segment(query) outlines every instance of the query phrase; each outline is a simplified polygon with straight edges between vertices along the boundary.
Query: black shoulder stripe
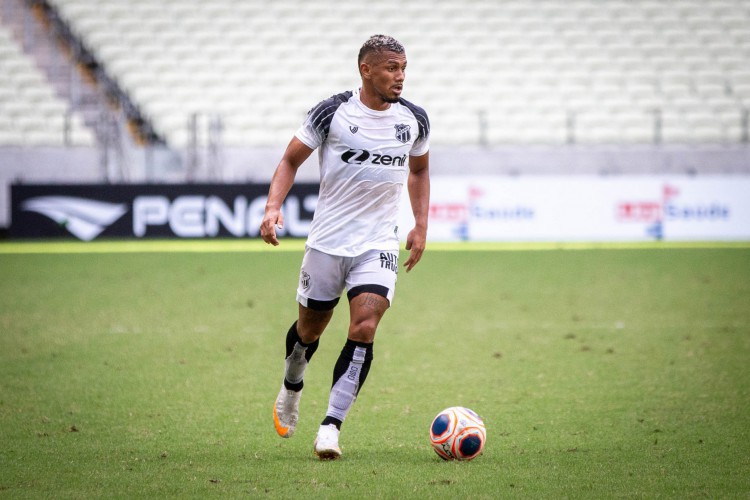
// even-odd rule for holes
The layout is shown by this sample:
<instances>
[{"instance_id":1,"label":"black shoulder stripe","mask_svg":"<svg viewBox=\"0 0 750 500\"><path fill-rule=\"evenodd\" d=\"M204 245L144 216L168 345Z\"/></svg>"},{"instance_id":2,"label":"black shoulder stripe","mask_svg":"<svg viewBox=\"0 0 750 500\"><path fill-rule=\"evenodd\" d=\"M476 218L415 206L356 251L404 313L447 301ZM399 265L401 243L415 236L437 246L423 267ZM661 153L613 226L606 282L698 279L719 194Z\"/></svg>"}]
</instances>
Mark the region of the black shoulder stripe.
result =
<instances>
[{"instance_id":1,"label":"black shoulder stripe","mask_svg":"<svg viewBox=\"0 0 750 500\"><path fill-rule=\"evenodd\" d=\"M430 126L429 119L425 110L405 99L401 98L399 100L401 104L407 107L414 115L419 125L419 138L425 138L429 137L430 130Z\"/></svg>"},{"instance_id":2,"label":"black shoulder stripe","mask_svg":"<svg viewBox=\"0 0 750 500\"><path fill-rule=\"evenodd\" d=\"M312 124L324 140L327 138L329 132L332 119L339 106L349 100L353 94L352 90L343 93L337 94L329 98L322 101L312 108L308 113Z\"/></svg>"}]
</instances>

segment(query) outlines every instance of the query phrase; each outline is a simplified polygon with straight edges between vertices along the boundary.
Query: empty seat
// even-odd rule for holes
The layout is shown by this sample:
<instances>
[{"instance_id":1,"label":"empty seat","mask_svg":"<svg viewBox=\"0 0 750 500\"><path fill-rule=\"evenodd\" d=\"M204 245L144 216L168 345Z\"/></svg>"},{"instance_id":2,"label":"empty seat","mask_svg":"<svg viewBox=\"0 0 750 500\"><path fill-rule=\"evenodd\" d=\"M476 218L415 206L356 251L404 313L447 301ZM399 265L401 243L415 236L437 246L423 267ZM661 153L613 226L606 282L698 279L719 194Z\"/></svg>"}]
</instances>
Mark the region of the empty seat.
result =
<instances>
[{"instance_id":1,"label":"empty seat","mask_svg":"<svg viewBox=\"0 0 750 500\"><path fill-rule=\"evenodd\" d=\"M0 44L2 55L0 59L0 131L0 145L61 145L65 143L65 130L68 107L64 101L56 95L54 89L31 59L22 52L21 48L9 33L0 24ZM82 122L71 123L71 130L77 138L83 135L86 128Z\"/></svg>"},{"instance_id":2,"label":"empty seat","mask_svg":"<svg viewBox=\"0 0 750 500\"><path fill-rule=\"evenodd\" d=\"M265 121L266 130L248 141L286 141L289 129L300 121L300 109L307 109L325 96L358 85L355 56L363 39L377 31L390 31L405 42L410 60L405 96L426 107L434 123L434 144L478 143L481 133L476 113L505 114L509 106L526 105L533 117L540 106L554 115L585 111L598 107L609 112L619 129L590 128L590 141L614 140L618 132L626 143L645 137L641 127L626 117L631 106L640 111L684 107L714 110L730 108L730 101L719 96L730 95L739 106L747 104L747 86L740 75L750 64L750 11L741 0L694 1L548 0L540 2L471 0L466 3L386 0L370 5L366 16L359 4L349 2L285 0L250 2L242 0L179 0L114 2L110 1L52 0L86 42L90 42L106 67L155 121L173 146L185 141L184 118L189 110L209 108L226 114L273 118ZM541 140L546 132L550 143L560 141L559 129L539 127L534 131L517 126L515 136L519 143ZM513 143L514 130L497 125L495 134L491 126L483 140ZM227 120L226 136L240 142L250 134L234 120ZM711 136L704 131L691 135L675 128L674 140ZM443 98L455 106L436 105ZM432 85L441 91L421 90Z\"/></svg>"}]
</instances>

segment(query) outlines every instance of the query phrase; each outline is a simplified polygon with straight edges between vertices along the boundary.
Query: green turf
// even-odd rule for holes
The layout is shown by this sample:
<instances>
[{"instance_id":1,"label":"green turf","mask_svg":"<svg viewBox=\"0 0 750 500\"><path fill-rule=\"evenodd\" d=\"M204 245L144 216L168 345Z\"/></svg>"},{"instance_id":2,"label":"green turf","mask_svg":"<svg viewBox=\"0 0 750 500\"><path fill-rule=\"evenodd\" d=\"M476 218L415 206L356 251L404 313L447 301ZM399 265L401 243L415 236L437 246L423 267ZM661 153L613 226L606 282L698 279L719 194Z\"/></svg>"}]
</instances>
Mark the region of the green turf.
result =
<instances>
[{"instance_id":1,"label":"green turf","mask_svg":"<svg viewBox=\"0 0 750 500\"><path fill-rule=\"evenodd\" d=\"M294 296L301 251L203 252L95 253L5 253L0 256L0 498L179 497L470 498L750 497L750 248L728 248L511 251L428 251L412 274L400 273L396 298L378 333L373 368L342 433L343 458L337 462L319 463L310 452L315 431L325 411L333 364L344 341L348 308L342 303L308 370L297 435L286 441L275 436L270 412L281 378L285 333L296 312ZM469 463L443 463L428 444L428 425L437 411L451 405L466 405L484 416L489 436L484 455Z\"/></svg>"}]
</instances>

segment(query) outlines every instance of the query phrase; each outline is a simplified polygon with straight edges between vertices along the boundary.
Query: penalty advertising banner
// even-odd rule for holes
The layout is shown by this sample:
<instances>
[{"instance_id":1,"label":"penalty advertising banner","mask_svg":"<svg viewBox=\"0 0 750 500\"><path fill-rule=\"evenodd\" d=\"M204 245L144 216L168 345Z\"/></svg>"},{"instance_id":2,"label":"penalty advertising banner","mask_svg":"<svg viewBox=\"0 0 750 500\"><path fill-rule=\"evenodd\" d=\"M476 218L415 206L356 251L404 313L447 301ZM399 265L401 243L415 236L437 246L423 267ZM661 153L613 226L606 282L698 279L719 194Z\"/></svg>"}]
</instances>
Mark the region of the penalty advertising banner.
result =
<instances>
[{"instance_id":1,"label":"penalty advertising banner","mask_svg":"<svg viewBox=\"0 0 750 500\"><path fill-rule=\"evenodd\" d=\"M430 241L585 242L673 240L678 241L727 241L750 240L750 176L681 177L629 176L608 177L574 176L501 177L497 176L432 176L429 235ZM257 238L268 191L268 184L89 185L24 185L11 186L11 236L18 238L74 238L86 241L105 238ZM306 238L317 201L318 184L298 184L293 187L284 205L285 225L282 236ZM413 223L408 197L405 190L398 224L401 240L405 238Z\"/></svg>"},{"instance_id":2,"label":"penalty advertising banner","mask_svg":"<svg viewBox=\"0 0 750 500\"><path fill-rule=\"evenodd\" d=\"M110 237L123 238L173 238L258 237L269 188L268 184L160 184L138 185L123 184L119 185L13 185L11 189L11 237L26 238L43 238L74 237L84 241ZM280 236L306 237L317 200L318 184L301 184L293 187L284 204L285 228L279 231Z\"/></svg>"}]
</instances>

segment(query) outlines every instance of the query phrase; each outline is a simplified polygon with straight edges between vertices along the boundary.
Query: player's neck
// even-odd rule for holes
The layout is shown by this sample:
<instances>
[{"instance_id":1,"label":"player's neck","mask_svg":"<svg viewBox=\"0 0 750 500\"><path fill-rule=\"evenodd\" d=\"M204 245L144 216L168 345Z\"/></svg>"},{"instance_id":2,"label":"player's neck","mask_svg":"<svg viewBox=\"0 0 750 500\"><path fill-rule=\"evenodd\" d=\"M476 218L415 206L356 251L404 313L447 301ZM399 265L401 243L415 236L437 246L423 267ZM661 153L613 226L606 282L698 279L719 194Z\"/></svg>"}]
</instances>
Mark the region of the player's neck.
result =
<instances>
[{"instance_id":1,"label":"player's neck","mask_svg":"<svg viewBox=\"0 0 750 500\"><path fill-rule=\"evenodd\" d=\"M369 89L364 86L360 87L360 101L367 107L376 111L384 111L390 108L391 104L383 99L381 96Z\"/></svg>"}]
</instances>

